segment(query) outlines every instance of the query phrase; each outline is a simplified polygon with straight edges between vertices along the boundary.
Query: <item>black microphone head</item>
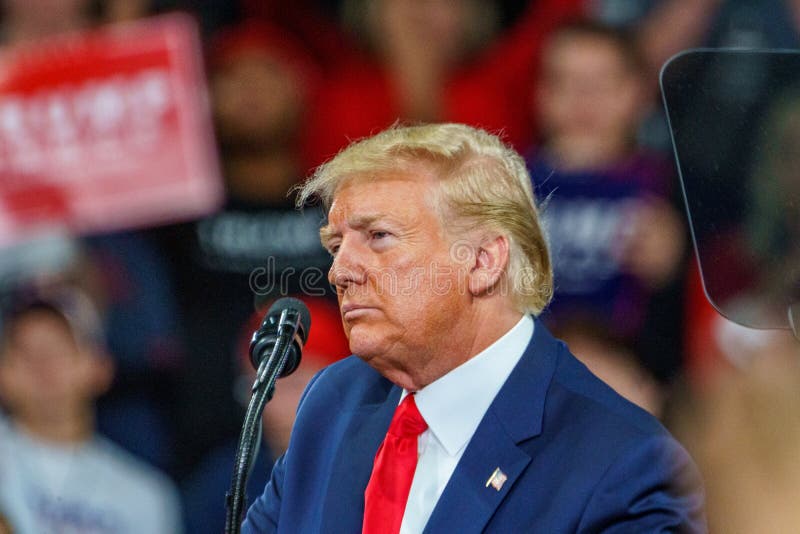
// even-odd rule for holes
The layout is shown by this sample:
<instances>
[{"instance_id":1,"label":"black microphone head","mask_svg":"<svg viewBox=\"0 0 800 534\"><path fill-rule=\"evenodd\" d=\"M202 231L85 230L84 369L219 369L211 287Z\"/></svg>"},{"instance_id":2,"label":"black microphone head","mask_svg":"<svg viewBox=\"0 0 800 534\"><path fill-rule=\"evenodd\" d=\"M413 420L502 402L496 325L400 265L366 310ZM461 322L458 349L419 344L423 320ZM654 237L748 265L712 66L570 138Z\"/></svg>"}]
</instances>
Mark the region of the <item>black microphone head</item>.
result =
<instances>
[{"instance_id":1,"label":"black microphone head","mask_svg":"<svg viewBox=\"0 0 800 534\"><path fill-rule=\"evenodd\" d=\"M262 360L271 353L275 345L281 328L280 319L285 310L287 314L288 323L298 322L295 337L288 348L288 355L285 366L279 376L287 376L296 370L299 365L303 346L307 341L311 323L310 313L306 305L297 298L286 297L275 301L266 314L260 326L253 334L250 346L250 358L254 367L258 368ZM286 329L290 325L285 323L282 328Z\"/></svg>"},{"instance_id":2,"label":"black microphone head","mask_svg":"<svg viewBox=\"0 0 800 534\"><path fill-rule=\"evenodd\" d=\"M294 311L299 314L300 320L299 319L300 327L298 331L304 345L307 340L311 324L311 318L309 309L301 300L291 297L284 297L274 302L267 313L268 316L274 314L280 315L284 309Z\"/></svg>"}]
</instances>

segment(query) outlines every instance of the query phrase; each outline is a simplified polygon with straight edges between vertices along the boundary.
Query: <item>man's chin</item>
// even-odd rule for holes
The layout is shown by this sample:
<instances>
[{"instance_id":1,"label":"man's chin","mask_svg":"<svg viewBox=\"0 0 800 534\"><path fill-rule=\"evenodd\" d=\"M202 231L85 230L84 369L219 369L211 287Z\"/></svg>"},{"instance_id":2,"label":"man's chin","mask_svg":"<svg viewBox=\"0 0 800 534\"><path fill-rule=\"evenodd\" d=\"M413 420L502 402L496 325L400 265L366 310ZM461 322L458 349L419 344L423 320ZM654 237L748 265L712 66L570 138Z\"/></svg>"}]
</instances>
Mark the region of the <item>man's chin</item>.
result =
<instances>
[{"instance_id":1,"label":"man's chin","mask_svg":"<svg viewBox=\"0 0 800 534\"><path fill-rule=\"evenodd\" d=\"M349 342L351 352L359 357L368 363L375 358L380 356L386 351L381 349L382 344L373 339L368 336L364 336L360 335L352 329L351 332Z\"/></svg>"},{"instance_id":2,"label":"man's chin","mask_svg":"<svg viewBox=\"0 0 800 534\"><path fill-rule=\"evenodd\" d=\"M360 320L356 324L352 325L347 333L347 339L350 344L350 352L363 358L367 358L380 352L380 336L376 335L375 330Z\"/></svg>"},{"instance_id":3,"label":"man's chin","mask_svg":"<svg viewBox=\"0 0 800 534\"><path fill-rule=\"evenodd\" d=\"M375 358L379 356L379 353L370 347L351 343L351 353L357 356L361 359L368 363Z\"/></svg>"}]
</instances>

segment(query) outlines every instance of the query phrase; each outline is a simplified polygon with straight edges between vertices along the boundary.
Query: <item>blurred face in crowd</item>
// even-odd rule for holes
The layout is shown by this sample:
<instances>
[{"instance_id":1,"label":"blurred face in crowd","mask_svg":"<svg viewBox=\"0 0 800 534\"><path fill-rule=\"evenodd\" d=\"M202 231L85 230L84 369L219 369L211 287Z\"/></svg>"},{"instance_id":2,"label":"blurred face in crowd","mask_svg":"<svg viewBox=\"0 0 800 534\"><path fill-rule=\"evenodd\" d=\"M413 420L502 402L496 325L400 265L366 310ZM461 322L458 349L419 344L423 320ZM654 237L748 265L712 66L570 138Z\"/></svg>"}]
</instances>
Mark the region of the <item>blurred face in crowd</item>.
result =
<instances>
[{"instance_id":1,"label":"blurred face in crowd","mask_svg":"<svg viewBox=\"0 0 800 534\"><path fill-rule=\"evenodd\" d=\"M548 139L557 141L588 142L594 140L612 139L617 144L626 142L632 136L640 115L643 89L640 76L628 62L616 42L602 36L567 31L554 37L544 52L542 77L535 104Z\"/></svg>"},{"instance_id":2,"label":"blurred face in crowd","mask_svg":"<svg viewBox=\"0 0 800 534\"><path fill-rule=\"evenodd\" d=\"M212 87L215 115L219 132L224 141L259 148L266 144L291 138L295 135L302 106L304 91L289 67L280 61L260 51L254 50L237 56L215 72L212 79Z\"/></svg>"},{"instance_id":3,"label":"blurred face in crowd","mask_svg":"<svg viewBox=\"0 0 800 534\"><path fill-rule=\"evenodd\" d=\"M37 309L25 312L11 322L6 329L0 356L0 396L16 420L38 424L61 423L77 417L83 417L96 397L107 387L111 377L109 363L90 349L77 342L69 325L63 317L51 310Z\"/></svg>"},{"instance_id":4,"label":"blurred face in crowd","mask_svg":"<svg viewBox=\"0 0 800 534\"><path fill-rule=\"evenodd\" d=\"M469 16L467 2L447 0L382 0L378 5L377 36L386 52L393 55L400 51L423 46L428 56L434 57L446 65L456 61L462 53Z\"/></svg>"},{"instance_id":5,"label":"blurred face in crowd","mask_svg":"<svg viewBox=\"0 0 800 534\"><path fill-rule=\"evenodd\" d=\"M5 18L12 23L20 25L6 38L13 41L35 39L66 31L78 29L88 22L90 0L2 0L2 10Z\"/></svg>"},{"instance_id":6,"label":"blurred face in crowd","mask_svg":"<svg viewBox=\"0 0 800 534\"><path fill-rule=\"evenodd\" d=\"M339 186L329 212L329 225L322 230L323 243L335 257L328 278L336 287L345 331L348 336L351 350L392 381L412 391L425 386L431 377L437 378L454 365L444 355L456 353L447 351L450 340L440 332L452 332L460 322L459 313L468 308L469 294L466 290L466 269L451 256L452 241L448 239L432 203L437 185L424 171L417 173L395 172L375 180L368 178L350 179Z\"/></svg>"},{"instance_id":7,"label":"blurred face in crowd","mask_svg":"<svg viewBox=\"0 0 800 534\"><path fill-rule=\"evenodd\" d=\"M87 12L90 4L90 0L2 0L2 6L7 12L16 13L29 13L43 19L53 19L76 13L82 14Z\"/></svg>"}]
</instances>

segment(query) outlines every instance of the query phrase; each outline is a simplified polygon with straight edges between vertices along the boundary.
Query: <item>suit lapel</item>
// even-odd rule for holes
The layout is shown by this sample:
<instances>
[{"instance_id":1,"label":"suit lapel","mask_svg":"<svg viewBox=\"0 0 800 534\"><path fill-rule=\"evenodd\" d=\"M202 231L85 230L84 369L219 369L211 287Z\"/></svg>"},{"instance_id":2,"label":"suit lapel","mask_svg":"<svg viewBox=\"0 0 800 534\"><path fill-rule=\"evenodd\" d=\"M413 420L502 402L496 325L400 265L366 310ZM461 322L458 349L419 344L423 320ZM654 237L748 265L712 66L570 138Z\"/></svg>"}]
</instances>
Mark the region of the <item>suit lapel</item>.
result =
<instances>
[{"instance_id":1,"label":"suit lapel","mask_svg":"<svg viewBox=\"0 0 800 534\"><path fill-rule=\"evenodd\" d=\"M476 430L426 525L425 532L481 532L504 499L509 495L516 481L531 461L531 457L517 444L541 434L545 398L555 369L558 345L541 323L537 321L532 339L518 363L496 397ZM490 483L490 479L498 467L506 478L498 490Z\"/></svg>"},{"instance_id":2,"label":"suit lapel","mask_svg":"<svg viewBox=\"0 0 800 534\"><path fill-rule=\"evenodd\" d=\"M370 477L376 452L384 438L399 400L401 390L397 387L391 387L387 393L383 391L384 402L360 406L353 411L333 462L332 472L325 503L321 532L333 532L340 533L361 532L364 509L364 492Z\"/></svg>"},{"instance_id":3,"label":"suit lapel","mask_svg":"<svg viewBox=\"0 0 800 534\"><path fill-rule=\"evenodd\" d=\"M492 414L487 414L469 445L447 485L423 532L457 532L461 533L480 532L513 486L516 480L532 459L515 444L505 432L502 423ZM498 491L488 482L498 467L507 478Z\"/></svg>"}]
</instances>

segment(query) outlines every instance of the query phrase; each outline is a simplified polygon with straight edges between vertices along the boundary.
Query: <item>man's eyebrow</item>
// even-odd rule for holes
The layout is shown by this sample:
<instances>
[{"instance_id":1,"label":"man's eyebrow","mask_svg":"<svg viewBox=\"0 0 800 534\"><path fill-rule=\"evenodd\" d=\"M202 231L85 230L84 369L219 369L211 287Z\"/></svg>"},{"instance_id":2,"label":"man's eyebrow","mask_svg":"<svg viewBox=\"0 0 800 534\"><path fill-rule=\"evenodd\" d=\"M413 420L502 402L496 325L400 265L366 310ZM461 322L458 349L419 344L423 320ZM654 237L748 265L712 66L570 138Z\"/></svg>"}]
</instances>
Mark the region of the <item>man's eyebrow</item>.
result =
<instances>
[{"instance_id":1,"label":"man's eyebrow","mask_svg":"<svg viewBox=\"0 0 800 534\"><path fill-rule=\"evenodd\" d=\"M380 214L365 214L353 218L352 220L348 221L350 225L355 228L362 228L366 227L370 225L374 222L380 219L384 219L386 215Z\"/></svg>"},{"instance_id":2,"label":"man's eyebrow","mask_svg":"<svg viewBox=\"0 0 800 534\"><path fill-rule=\"evenodd\" d=\"M354 217L346 222L347 225L355 229L362 229L368 227L376 221L381 220L392 220L392 218L382 213L375 213L373 214L365 214ZM335 229L329 224L320 228L320 239L324 247L333 238L341 236L341 232Z\"/></svg>"},{"instance_id":3,"label":"man's eyebrow","mask_svg":"<svg viewBox=\"0 0 800 534\"><path fill-rule=\"evenodd\" d=\"M341 233L335 231L330 225L326 225L321 227L319 231L320 236L320 240L323 246L323 247L327 248L328 243L335 237Z\"/></svg>"}]
</instances>

